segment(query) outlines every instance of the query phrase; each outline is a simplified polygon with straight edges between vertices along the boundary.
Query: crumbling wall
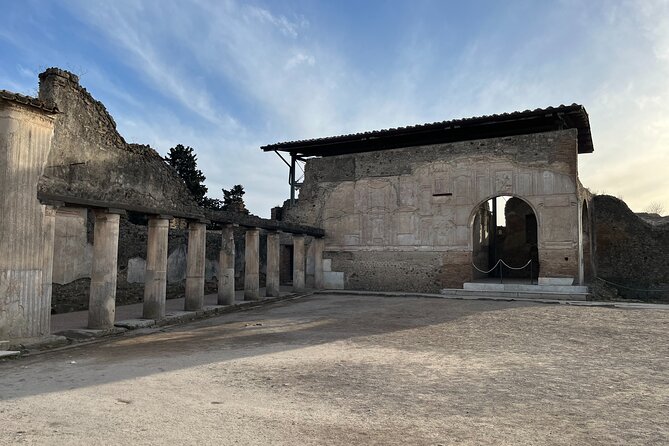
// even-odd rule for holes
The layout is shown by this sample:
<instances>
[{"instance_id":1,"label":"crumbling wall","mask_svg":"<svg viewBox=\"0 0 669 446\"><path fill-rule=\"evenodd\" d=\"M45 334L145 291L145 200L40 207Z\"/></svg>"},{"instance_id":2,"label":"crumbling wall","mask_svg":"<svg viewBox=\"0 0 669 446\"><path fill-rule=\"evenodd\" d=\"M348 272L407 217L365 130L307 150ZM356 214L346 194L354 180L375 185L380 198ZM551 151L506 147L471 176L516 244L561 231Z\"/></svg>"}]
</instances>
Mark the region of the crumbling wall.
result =
<instances>
[{"instance_id":1,"label":"crumbling wall","mask_svg":"<svg viewBox=\"0 0 669 446\"><path fill-rule=\"evenodd\" d=\"M476 211L482 202L494 196L513 195L525 199L536 212L539 223L539 259L542 277L567 277L578 281L579 243L579 202L577 170L577 129L532 134L308 159L305 170L305 178L296 206L284 210L284 220L323 228L326 233L324 259L331 259L332 272L342 272L346 288L436 291L444 287L459 287L472 278L472 225Z\"/></svg>"},{"instance_id":2,"label":"crumbling wall","mask_svg":"<svg viewBox=\"0 0 669 446\"><path fill-rule=\"evenodd\" d=\"M598 277L622 286L615 286L620 297L633 299L669 301L669 223L652 225L635 215L624 202L614 197L605 195L598 195L593 198L596 251L595 259ZM668 291L662 292L645 292L640 290L664 289Z\"/></svg>"},{"instance_id":3,"label":"crumbling wall","mask_svg":"<svg viewBox=\"0 0 669 446\"><path fill-rule=\"evenodd\" d=\"M43 194L71 197L113 204L123 208L154 209L163 213L172 213L186 216L202 214L185 185L173 169L166 164L158 153L148 146L127 143L116 129L116 124L101 102L96 100L80 85L77 75L55 68L50 68L40 74L39 98L46 102L56 102L61 113L56 123L47 165L39 184L39 191Z\"/></svg>"}]
</instances>

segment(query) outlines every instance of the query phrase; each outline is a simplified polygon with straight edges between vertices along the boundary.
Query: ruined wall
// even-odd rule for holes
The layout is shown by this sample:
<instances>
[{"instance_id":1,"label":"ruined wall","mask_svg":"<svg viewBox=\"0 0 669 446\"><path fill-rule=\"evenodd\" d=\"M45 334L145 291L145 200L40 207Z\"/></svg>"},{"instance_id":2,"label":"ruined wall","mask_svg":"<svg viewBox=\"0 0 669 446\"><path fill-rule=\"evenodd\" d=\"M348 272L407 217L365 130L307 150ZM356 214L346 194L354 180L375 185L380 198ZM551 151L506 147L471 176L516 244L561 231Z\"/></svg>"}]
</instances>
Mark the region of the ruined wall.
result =
<instances>
[{"instance_id":1,"label":"ruined wall","mask_svg":"<svg viewBox=\"0 0 669 446\"><path fill-rule=\"evenodd\" d=\"M596 248L595 259L598 277L630 288L647 289L669 289L669 223L653 225L641 219L630 210L624 202L612 196L598 195L593 199ZM649 300L660 300L669 301L669 292L639 292L619 287L617 292L621 297Z\"/></svg>"},{"instance_id":2,"label":"ruined wall","mask_svg":"<svg viewBox=\"0 0 669 446\"><path fill-rule=\"evenodd\" d=\"M564 130L544 133L310 159L307 163L305 181L296 207L285 210L285 220L324 228L327 234L324 258L331 259L331 271L343 272L346 288L371 289L387 289L434 292L444 287L459 287L472 277L472 227L475 211L482 202L496 195L514 195L525 199L535 210L539 227L539 253L542 277L570 277L578 280L579 200L577 185L577 130Z\"/></svg>"},{"instance_id":3,"label":"ruined wall","mask_svg":"<svg viewBox=\"0 0 669 446\"><path fill-rule=\"evenodd\" d=\"M50 287L44 287L51 282L51 251L55 213L52 209L48 209L37 200L37 184L46 162L53 133L53 117L29 105L23 105L0 99L0 340L43 336L49 333Z\"/></svg>"},{"instance_id":4,"label":"ruined wall","mask_svg":"<svg viewBox=\"0 0 669 446\"><path fill-rule=\"evenodd\" d=\"M59 260L54 262L52 280L55 284L66 284L81 278L90 278L93 254L92 235L92 226L90 237L88 233L88 212L86 208L65 207L58 209L56 214L54 244L54 257Z\"/></svg>"},{"instance_id":5,"label":"ruined wall","mask_svg":"<svg viewBox=\"0 0 669 446\"><path fill-rule=\"evenodd\" d=\"M106 110L103 104L97 101L81 86L77 75L55 68L50 68L40 75L39 99L55 102L62 113L57 121L47 165L39 184L40 191L44 193L86 199L159 210L163 213L192 214L201 214L184 184L173 169L166 164L157 152L148 146L127 143L117 131L115 122Z\"/></svg>"}]
</instances>

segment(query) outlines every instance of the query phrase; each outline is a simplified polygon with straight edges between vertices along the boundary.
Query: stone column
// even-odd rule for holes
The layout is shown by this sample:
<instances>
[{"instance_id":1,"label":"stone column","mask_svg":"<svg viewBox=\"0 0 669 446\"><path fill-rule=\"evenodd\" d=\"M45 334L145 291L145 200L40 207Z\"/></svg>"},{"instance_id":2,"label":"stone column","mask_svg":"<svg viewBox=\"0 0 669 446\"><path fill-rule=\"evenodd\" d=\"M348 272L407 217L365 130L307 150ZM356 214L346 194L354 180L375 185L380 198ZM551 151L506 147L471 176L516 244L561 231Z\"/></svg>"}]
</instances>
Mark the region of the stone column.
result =
<instances>
[{"instance_id":1,"label":"stone column","mask_svg":"<svg viewBox=\"0 0 669 446\"><path fill-rule=\"evenodd\" d=\"M220 305L232 305L235 301L235 253L234 226L231 224L225 224L222 229L222 238L221 249L219 255L218 288L218 296L217 303Z\"/></svg>"},{"instance_id":2,"label":"stone column","mask_svg":"<svg viewBox=\"0 0 669 446\"><path fill-rule=\"evenodd\" d=\"M280 235L278 231L271 231L267 233L267 258L266 281L266 295L272 297L276 297L280 296Z\"/></svg>"},{"instance_id":3,"label":"stone column","mask_svg":"<svg viewBox=\"0 0 669 446\"><path fill-rule=\"evenodd\" d=\"M244 300L260 300L259 291L259 228L250 228L246 230L245 245L245 277Z\"/></svg>"},{"instance_id":4,"label":"stone column","mask_svg":"<svg viewBox=\"0 0 669 446\"><path fill-rule=\"evenodd\" d=\"M45 213L43 223L44 231L44 235L42 247L43 251L42 266L42 298L39 306L43 309L39 315L39 323L42 328L44 334L50 334L50 326L51 314L50 312L52 300L52 283L53 263L55 232L55 225L57 208L48 204L45 208Z\"/></svg>"},{"instance_id":5,"label":"stone column","mask_svg":"<svg viewBox=\"0 0 669 446\"><path fill-rule=\"evenodd\" d=\"M113 327L115 319L115 302L117 278L117 261L120 214L107 211L99 210L95 212L94 241L89 303L88 328L95 329L105 329Z\"/></svg>"},{"instance_id":6,"label":"stone column","mask_svg":"<svg viewBox=\"0 0 669 446\"><path fill-rule=\"evenodd\" d=\"M167 275L169 217L161 216L149 218L148 227L147 258L146 265L144 295L143 312L143 318L150 319L161 319L165 317L165 310Z\"/></svg>"},{"instance_id":7,"label":"stone column","mask_svg":"<svg viewBox=\"0 0 669 446\"><path fill-rule=\"evenodd\" d=\"M191 221L188 225L188 232L189 236L188 240L187 267L185 297L185 311L194 311L201 310L204 305L205 262L206 248L206 226L204 223Z\"/></svg>"},{"instance_id":8,"label":"stone column","mask_svg":"<svg viewBox=\"0 0 669 446\"><path fill-rule=\"evenodd\" d=\"M293 292L301 292L305 290L305 250L304 235L300 234L293 234Z\"/></svg>"},{"instance_id":9,"label":"stone column","mask_svg":"<svg viewBox=\"0 0 669 446\"><path fill-rule=\"evenodd\" d=\"M312 243L314 243L314 289L324 289L323 272L323 262L324 238L314 238Z\"/></svg>"}]
</instances>

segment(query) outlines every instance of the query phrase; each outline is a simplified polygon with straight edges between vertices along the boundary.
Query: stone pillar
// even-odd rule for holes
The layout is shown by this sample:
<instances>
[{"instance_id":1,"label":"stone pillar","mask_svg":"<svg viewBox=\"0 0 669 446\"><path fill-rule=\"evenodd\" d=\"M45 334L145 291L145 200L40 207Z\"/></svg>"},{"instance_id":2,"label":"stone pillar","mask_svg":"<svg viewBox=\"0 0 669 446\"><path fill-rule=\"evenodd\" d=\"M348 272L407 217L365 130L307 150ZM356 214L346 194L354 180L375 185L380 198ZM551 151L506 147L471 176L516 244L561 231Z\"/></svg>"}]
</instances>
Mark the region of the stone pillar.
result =
<instances>
[{"instance_id":1,"label":"stone pillar","mask_svg":"<svg viewBox=\"0 0 669 446\"><path fill-rule=\"evenodd\" d=\"M245 247L245 263L244 300L260 300L259 289L259 228L250 228L246 230Z\"/></svg>"},{"instance_id":2,"label":"stone pillar","mask_svg":"<svg viewBox=\"0 0 669 446\"><path fill-rule=\"evenodd\" d=\"M52 300L52 284L53 262L55 234L55 227L57 208L48 204L45 208L45 213L43 223L44 231L44 235L42 247L43 251L42 266L42 299L40 305L44 310L39 313L40 325L46 334L50 333L50 324L51 316L50 312Z\"/></svg>"},{"instance_id":3,"label":"stone pillar","mask_svg":"<svg viewBox=\"0 0 669 446\"><path fill-rule=\"evenodd\" d=\"M300 234L293 234L293 292L301 292L305 290L305 250L304 235Z\"/></svg>"},{"instance_id":4,"label":"stone pillar","mask_svg":"<svg viewBox=\"0 0 669 446\"><path fill-rule=\"evenodd\" d=\"M188 223L188 232L189 236L188 240L187 267L185 297L185 311L194 311L201 310L204 305L205 262L206 250L206 224L192 221Z\"/></svg>"},{"instance_id":5,"label":"stone pillar","mask_svg":"<svg viewBox=\"0 0 669 446\"><path fill-rule=\"evenodd\" d=\"M266 280L266 295L272 297L276 297L280 296L280 235L278 231L271 231L267 233L267 257Z\"/></svg>"},{"instance_id":6,"label":"stone pillar","mask_svg":"<svg viewBox=\"0 0 669 446\"><path fill-rule=\"evenodd\" d=\"M323 258L324 242L323 238L314 238L312 243L314 244L314 248L313 252L314 258L314 289L324 289L323 270Z\"/></svg>"},{"instance_id":7,"label":"stone pillar","mask_svg":"<svg viewBox=\"0 0 669 446\"><path fill-rule=\"evenodd\" d=\"M43 205L37 198L38 184L46 166L54 130L55 113L10 100L0 98L0 341L27 338L34 338L48 335L51 309L43 290L47 283L43 272L52 265L44 256L49 256L52 243L45 245L45 238L52 237L48 227L50 218Z\"/></svg>"},{"instance_id":8,"label":"stone pillar","mask_svg":"<svg viewBox=\"0 0 669 446\"><path fill-rule=\"evenodd\" d=\"M113 327L115 319L115 302L117 278L117 261L120 214L99 210L95 214L94 237L93 255L89 301L88 328L95 329L105 329Z\"/></svg>"},{"instance_id":9,"label":"stone pillar","mask_svg":"<svg viewBox=\"0 0 669 446\"><path fill-rule=\"evenodd\" d=\"M219 255L218 288L218 296L217 303L220 305L232 305L235 301L235 253L234 226L231 224L225 224L222 230L222 238L221 249Z\"/></svg>"},{"instance_id":10,"label":"stone pillar","mask_svg":"<svg viewBox=\"0 0 669 446\"><path fill-rule=\"evenodd\" d=\"M150 217L148 224L148 238L143 309L143 318L150 319L161 319L165 317L165 310L167 275L169 217L160 216L158 217Z\"/></svg>"}]
</instances>

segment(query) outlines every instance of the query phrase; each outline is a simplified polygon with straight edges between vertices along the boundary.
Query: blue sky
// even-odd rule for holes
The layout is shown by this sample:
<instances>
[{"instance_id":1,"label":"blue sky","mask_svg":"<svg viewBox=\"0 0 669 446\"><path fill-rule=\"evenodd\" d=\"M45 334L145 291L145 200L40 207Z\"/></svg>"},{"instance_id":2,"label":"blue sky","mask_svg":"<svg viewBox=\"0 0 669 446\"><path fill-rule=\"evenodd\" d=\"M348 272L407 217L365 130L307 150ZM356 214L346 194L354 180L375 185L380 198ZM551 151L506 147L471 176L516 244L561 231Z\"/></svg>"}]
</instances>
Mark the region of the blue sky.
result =
<instances>
[{"instance_id":1,"label":"blue sky","mask_svg":"<svg viewBox=\"0 0 669 446\"><path fill-rule=\"evenodd\" d=\"M0 88L35 95L39 71L54 65L80 74L82 84L113 114L121 133L130 142L147 143L163 154L178 143L194 147L212 197L222 197L220 189L243 183L249 210L263 216L288 196L287 171L277 156L260 152L259 146L270 143L573 103L583 104L589 112L595 146L594 154L579 156L581 181L594 191L622 197L637 212L657 201L669 212L669 1L660 1L422 1L333 1L131 0L0 1L4 17L0 35Z\"/></svg>"}]
</instances>

